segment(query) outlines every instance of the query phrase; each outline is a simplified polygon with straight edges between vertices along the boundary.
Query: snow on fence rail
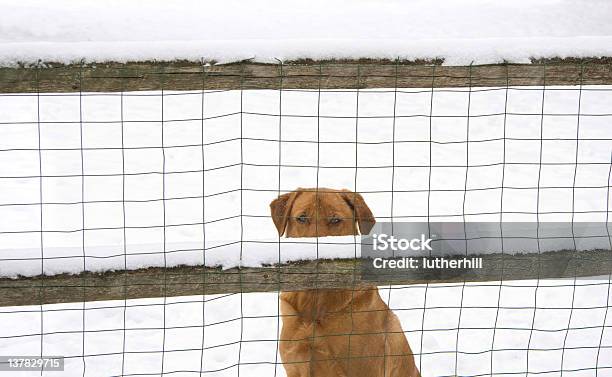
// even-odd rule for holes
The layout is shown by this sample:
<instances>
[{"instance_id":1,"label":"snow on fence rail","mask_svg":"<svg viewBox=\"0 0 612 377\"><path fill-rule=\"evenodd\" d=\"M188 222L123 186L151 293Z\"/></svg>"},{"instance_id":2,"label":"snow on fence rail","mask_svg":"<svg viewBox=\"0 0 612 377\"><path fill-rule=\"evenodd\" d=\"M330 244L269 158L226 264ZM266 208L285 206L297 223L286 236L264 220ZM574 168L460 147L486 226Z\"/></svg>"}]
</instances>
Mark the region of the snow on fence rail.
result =
<instances>
[{"instance_id":1,"label":"snow on fence rail","mask_svg":"<svg viewBox=\"0 0 612 377\"><path fill-rule=\"evenodd\" d=\"M98 273L65 274L14 279L0 279L0 306L15 306L160 297L282 291L308 289L341 288L347 289L375 284L379 286L453 282L488 282L497 281L571 278L609 275L612 270L612 250L594 250L590 251L563 251L514 255L508 254L495 254L481 255L486 270L474 270L472 274L431 279L408 277L403 279L391 278L381 275L366 279L362 278L360 261L353 259L323 260L296 262L270 267L252 267L226 269L196 266L158 267ZM609 284L605 278L602 284Z\"/></svg>"}]
</instances>

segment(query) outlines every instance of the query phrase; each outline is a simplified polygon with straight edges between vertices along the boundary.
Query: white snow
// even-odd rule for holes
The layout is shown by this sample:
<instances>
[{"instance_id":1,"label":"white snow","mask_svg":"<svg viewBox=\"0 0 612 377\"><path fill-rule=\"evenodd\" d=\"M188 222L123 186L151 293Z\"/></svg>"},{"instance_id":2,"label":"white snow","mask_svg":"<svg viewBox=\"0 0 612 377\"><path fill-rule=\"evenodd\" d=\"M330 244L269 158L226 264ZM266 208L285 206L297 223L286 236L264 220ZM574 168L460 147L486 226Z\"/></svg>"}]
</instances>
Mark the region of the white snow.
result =
<instances>
[{"instance_id":1,"label":"white snow","mask_svg":"<svg viewBox=\"0 0 612 377\"><path fill-rule=\"evenodd\" d=\"M506 104L506 88L436 89L432 95L429 89L402 89L396 96L392 89L359 91L359 119L355 119L357 91L322 91L319 106L317 90L243 91L241 115L241 91L176 92L84 93L37 95L0 95L0 276L51 274L71 272L177 265L252 266L293 260L360 256L359 238L351 236L305 239L279 239L270 217L269 203L281 193L300 187L345 188L361 192L378 221L426 221L429 208L432 221L463 221L472 221L606 221L609 211L609 181L612 146L612 86L584 86L581 95L578 87L546 87L542 117L542 87L508 88ZM40 114L40 156L39 151L38 110ZM277 116L282 95L282 116ZM429 182L430 148L432 169Z\"/></svg>"},{"instance_id":2,"label":"white snow","mask_svg":"<svg viewBox=\"0 0 612 377\"><path fill-rule=\"evenodd\" d=\"M40 60L66 63L84 60L89 61L171 60L176 59L231 61L250 59L266 62L302 58L356 58L421 59L444 58L446 64L494 63L503 61L528 62L530 58L612 56L612 3L605 0L572 1L564 0L529 1L525 0L506 1L482 0L461 1L447 0L430 1L316 0L305 2L272 0L207 2L188 0L170 2L158 0L154 1L88 0L81 1L57 0L51 3L39 0L2 0L0 16L0 65L14 65L19 62L34 63Z\"/></svg>"},{"instance_id":3,"label":"white snow","mask_svg":"<svg viewBox=\"0 0 612 377\"><path fill-rule=\"evenodd\" d=\"M286 376L276 349L280 320L278 316L278 293L249 293L243 294L204 296L197 296L48 305L0 308L0 355L40 355L62 355L66 357L65 372L46 372L42 376L113 376L128 375L155 376ZM571 280L511 281L474 284L441 284L385 287L380 287L380 294L398 316L424 377L458 376L561 376L587 376L612 377L612 315L609 311L610 289L608 276ZM41 373L15 373L10 376L20 377L39 376Z\"/></svg>"}]
</instances>

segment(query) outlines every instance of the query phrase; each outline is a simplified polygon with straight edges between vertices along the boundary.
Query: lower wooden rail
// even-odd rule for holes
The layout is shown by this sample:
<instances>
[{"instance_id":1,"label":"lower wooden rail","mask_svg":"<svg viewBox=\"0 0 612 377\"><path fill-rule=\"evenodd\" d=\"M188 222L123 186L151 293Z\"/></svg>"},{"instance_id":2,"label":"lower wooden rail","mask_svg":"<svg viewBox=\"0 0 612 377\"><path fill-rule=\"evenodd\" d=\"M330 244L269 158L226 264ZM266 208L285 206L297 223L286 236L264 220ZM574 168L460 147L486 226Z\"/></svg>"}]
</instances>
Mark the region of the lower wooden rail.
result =
<instances>
[{"instance_id":1,"label":"lower wooden rail","mask_svg":"<svg viewBox=\"0 0 612 377\"><path fill-rule=\"evenodd\" d=\"M368 275L362 268L362 264L372 261L356 259L306 261L266 267L221 269L198 266L182 266L170 268L151 268L100 273L65 274L49 276L23 277L14 279L0 278L0 306L16 306L74 302L196 295L278 291L323 288L348 288L366 285L400 285L449 282L484 282L510 280L565 278L600 276L607 280L612 272L612 250L595 250L591 251L561 251L510 255L500 254L469 255L482 258L482 268L469 270L461 274L454 274L450 271L434 274L406 273L405 278L401 273Z\"/></svg>"}]
</instances>

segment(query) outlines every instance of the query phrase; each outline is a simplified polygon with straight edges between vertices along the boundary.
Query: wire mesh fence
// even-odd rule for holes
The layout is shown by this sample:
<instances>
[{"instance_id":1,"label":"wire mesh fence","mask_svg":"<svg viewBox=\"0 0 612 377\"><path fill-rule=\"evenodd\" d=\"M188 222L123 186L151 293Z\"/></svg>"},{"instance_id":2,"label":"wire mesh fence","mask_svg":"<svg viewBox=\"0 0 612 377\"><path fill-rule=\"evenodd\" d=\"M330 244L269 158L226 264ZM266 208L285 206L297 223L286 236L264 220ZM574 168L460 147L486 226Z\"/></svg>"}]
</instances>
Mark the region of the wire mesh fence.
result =
<instances>
[{"instance_id":1,"label":"wire mesh fence","mask_svg":"<svg viewBox=\"0 0 612 377\"><path fill-rule=\"evenodd\" d=\"M174 287L183 266L208 266L221 276L234 266L244 269L307 260L362 257L360 236L280 238L270 215L271 201L300 187L346 189L361 195L379 223L400 224L408 222L571 223L569 255L578 259L590 249L574 231L574 225L587 222L605 225L599 249L610 250L609 220L612 159L612 88L599 80L611 71L606 65L536 65L519 72L513 66L459 67L385 65L351 64L279 66L257 67L233 65L224 73L207 64L187 71L160 66L102 73L80 66L51 80L47 69L33 69L17 84L9 74L4 79L23 93L0 93L0 288L5 296L34 295L29 306L0 307L0 355L65 356L64 375L103 376L195 375L226 376L286 375L278 350L282 319L278 298L282 279L291 280L292 270L270 268L269 275L278 275L271 288L254 288L248 275L237 273L229 293L215 294L213 270L194 269L187 271L201 280L195 291ZM485 282L431 283L411 285L379 284L380 295L399 318L422 376L612 375L612 333L609 252L599 256L590 276L568 267L566 279L539 279L539 272L529 280L517 281L504 274ZM81 273L115 271L115 301L76 302L91 288L91 276ZM134 299L128 292L145 291L150 279L161 288L157 298ZM315 288L324 286L328 270L301 270ZM45 301L46 284L67 296L65 300ZM344 286L357 285L358 265L350 264ZM35 278L43 274L67 276L70 286ZM538 232L532 254L540 265L544 242ZM22 375L53 375L53 371L26 372ZM511 253L503 245L491 254ZM15 285L30 278L26 291ZM157 266L154 280L144 277Z\"/></svg>"}]
</instances>

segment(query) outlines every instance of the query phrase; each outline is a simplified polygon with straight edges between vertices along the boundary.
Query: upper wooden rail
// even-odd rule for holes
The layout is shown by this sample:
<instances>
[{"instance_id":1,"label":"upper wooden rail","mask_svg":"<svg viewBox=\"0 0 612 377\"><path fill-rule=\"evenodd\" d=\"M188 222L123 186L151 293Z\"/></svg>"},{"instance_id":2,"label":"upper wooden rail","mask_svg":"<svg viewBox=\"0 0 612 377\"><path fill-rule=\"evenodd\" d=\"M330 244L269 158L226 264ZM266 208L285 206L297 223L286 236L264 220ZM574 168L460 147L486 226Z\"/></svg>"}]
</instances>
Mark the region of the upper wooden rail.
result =
<instances>
[{"instance_id":1,"label":"upper wooden rail","mask_svg":"<svg viewBox=\"0 0 612 377\"><path fill-rule=\"evenodd\" d=\"M368 61L296 62L281 64L264 64L248 62L220 65L201 64L194 62L146 62L67 65L51 64L39 67L0 68L0 93L106 92L160 90L193 90L260 89L289 89L396 88L467 87L547 85L591 85L612 84L612 64L609 59L600 59L579 61L574 58L528 64L505 64L462 66L443 66L435 63L428 64L408 62Z\"/></svg>"}]
</instances>

